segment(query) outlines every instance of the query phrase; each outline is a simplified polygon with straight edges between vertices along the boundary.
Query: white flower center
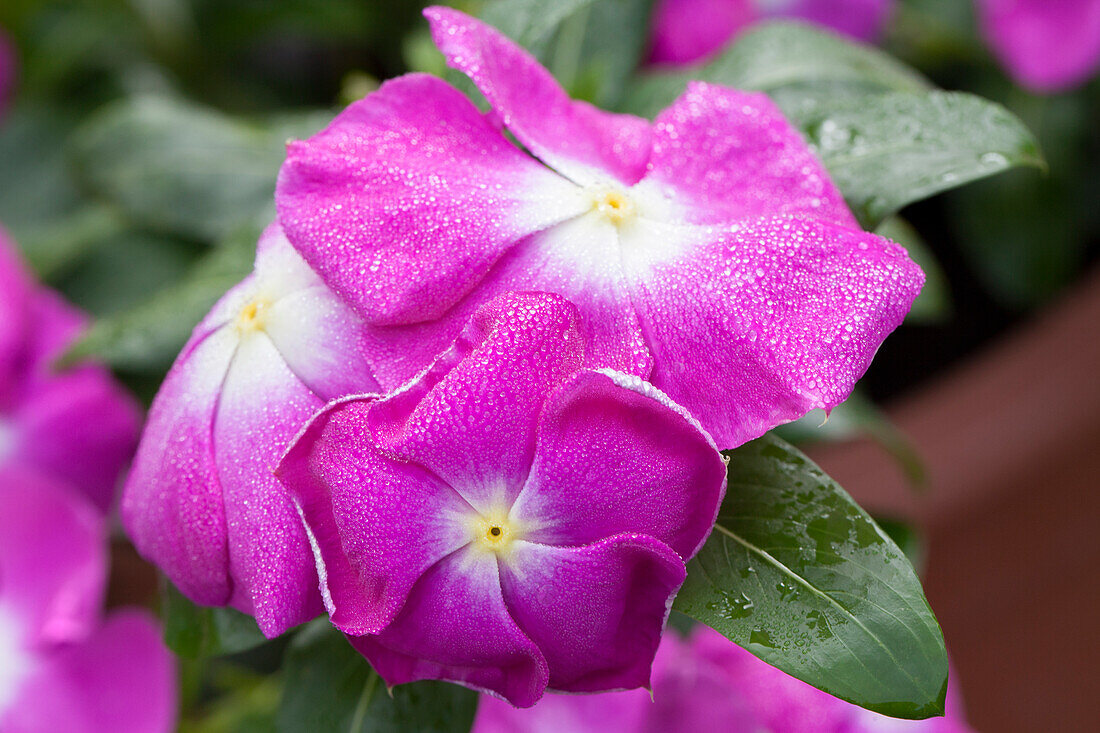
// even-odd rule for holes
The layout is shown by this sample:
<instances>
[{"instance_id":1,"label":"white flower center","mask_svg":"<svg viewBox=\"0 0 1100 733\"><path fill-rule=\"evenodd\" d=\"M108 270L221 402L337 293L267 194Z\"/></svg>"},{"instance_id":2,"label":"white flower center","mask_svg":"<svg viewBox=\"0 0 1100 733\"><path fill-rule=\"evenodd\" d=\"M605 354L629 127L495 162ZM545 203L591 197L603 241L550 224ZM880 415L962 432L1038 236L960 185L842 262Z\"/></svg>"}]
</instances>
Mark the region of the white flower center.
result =
<instances>
[{"instance_id":1,"label":"white flower center","mask_svg":"<svg viewBox=\"0 0 1100 733\"><path fill-rule=\"evenodd\" d=\"M592 210L598 213L617 226L630 222L637 216L638 212L635 201L625 190L615 187L599 185L589 188Z\"/></svg>"},{"instance_id":2,"label":"white flower center","mask_svg":"<svg viewBox=\"0 0 1100 733\"><path fill-rule=\"evenodd\" d=\"M509 554L514 541L521 538L524 534L523 527L509 516L509 511L502 507L495 507L484 513L476 513L469 516L468 521L468 530L470 534L472 547L477 550L503 557Z\"/></svg>"},{"instance_id":3,"label":"white flower center","mask_svg":"<svg viewBox=\"0 0 1100 733\"><path fill-rule=\"evenodd\" d=\"M238 332L243 335L255 331L262 331L266 324L267 313L271 303L269 299L261 297L256 297L249 300L239 311L235 322L235 326Z\"/></svg>"}]
</instances>

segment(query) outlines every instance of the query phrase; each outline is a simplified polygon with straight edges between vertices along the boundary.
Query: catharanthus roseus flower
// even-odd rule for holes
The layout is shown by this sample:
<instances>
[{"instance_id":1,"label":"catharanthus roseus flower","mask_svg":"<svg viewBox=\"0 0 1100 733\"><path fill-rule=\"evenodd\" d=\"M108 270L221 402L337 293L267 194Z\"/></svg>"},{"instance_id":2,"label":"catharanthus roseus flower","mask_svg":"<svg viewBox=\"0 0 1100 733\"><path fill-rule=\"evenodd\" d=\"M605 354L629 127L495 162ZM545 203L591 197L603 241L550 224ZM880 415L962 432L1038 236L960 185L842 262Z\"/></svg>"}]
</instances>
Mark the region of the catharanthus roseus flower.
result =
<instances>
[{"instance_id":1,"label":"catharanthus roseus flower","mask_svg":"<svg viewBox=\"0 0 1100 733\"><path fill-rule=\"evenodd\" d=\"M371 329L374 375L386 390L412 377L453 339L474 309L502 291L533 290L559 293L579 306L595 364L644 377L692 412L722 448L734 447L814 408L830 408L845 399L886 335L902 321L924 278L900 246L860 230L825 171L798 134L765 96L696 82L652 123L632 116L610 114L571 99L531 56L493 29L452 9L426 10L438 44L452 65L466 72L489 100L493 113L483 116L461 93L435 77L416 74L400 77L344 111L327 129L307 141L291 143L276 195L287 236L325 281L361 313ZM534 157L508 142L502 124Z\"/></svg>"},{"instance_id":2,"label":"catharanthus roseus flower","mask_svg":"<svg viewBox=\"0 0 1100 733\"><path fill-rule=\"evenodd\" d=\"M152 406L122 501L122 520L139 551L157 564L184 593L200 604L233 606L254 615L262 630L271 637L320 613L321 604L311 550L297 513L271 473L280 455L305 420L330 398L375 387L362 356L364 348L358 318L340 303L287 243L276 223L260 238L254 273L228 292L197 327L167 377Z\"/></svg>"},{"instance_id":3,"label":"catharanthus roseus flower","mask_svg":"<svg viewBox=\"0 0 1100 733\"><path fill-rule=\"evenodd\" d=\"M874 40L887 22L893 7L893 0L659 0L654 10L650 62L662 64L684 64L699 61L718 51L749 25L769 19L801 19L845 34L856 39L867 41Z\"/></svg>"},{"instance_id":4,"label":"catharanthus roseus flower","mask_svg":"<svg viewBox=\"0 0 1100 733\"><path fill-rule=\"evenodd\" d=\"M60 371L52 364L84 326L84 316L62 301L56 294L33 282L16 255L15 248L0 230L0 475L14 467L36 471L81 490L104 512L111 506L120 472L133 453L141 418L137 405L100 365L86 364Z\"/></svg>"},{"instance_id":5,"label":"catharanthus roseus flower","mask_svg":"<svg viewBox=\"0 0 1100 733\"><path fill-rule=\"evenodd\" d=\"M1020 83L1039 91L1056 91L1081 83L1097 72L1100 67L1100 0L976 0L984 35L998 58Z\"/></svg>"},{"instance_id":6,"label":"catharanthus roseus flower","mask_svg":"<svg viewBox=\"0 0 1100 733\"><path fill-rule=\"evenodd\" d=\"M949 690L946 717L917 721L889 718L842 701L772 667L705 626L697 626L686 641L673 632L666 633L653 664L652 695L640 690L585 697L547 696L532 709L520 710L489 698L481 700L472 733L606 733L611 730L623 733L699 733L704 730L732 733L969 733L954 690Z\"/></svg>"},{"instance_id":7,"label":"catharanthus roseus flower","mask_svg":"<svg viewBox=\"0 0 1100 733\"><path fill-rule=\"evenodd\" d=\"M707 435L681 409L640 379L612 371L584 369L585 345L575 307L557 296L541 293L506 294L480 308L453 347L422 375L387 397L354 397L332 403L308 425L279 466L278 475L298 503L315 543L330 617L390 685L426 678L446 679L496 693L517 706L532 705L547 688L581 693L644 686L672 599L685 577L685 561L697 551L712 527L725 484L724 464Z\"/></svg>"},{"instance_id":8,"label":"catharanthus roseus flower","mask_svg":"<svg viewBox=\"0 0 1100 733\"><path fill-rule=\"evenodd\" d=\"M154 620L143 610L118 610L100 619L106 576L106 532L101 516L83 497L69 488L28 471L11 469L0 474L0 730L9 733L160 733L172 730L175 712L175 676L171 656L164 646Z\"/></svg>"}]
</instances>

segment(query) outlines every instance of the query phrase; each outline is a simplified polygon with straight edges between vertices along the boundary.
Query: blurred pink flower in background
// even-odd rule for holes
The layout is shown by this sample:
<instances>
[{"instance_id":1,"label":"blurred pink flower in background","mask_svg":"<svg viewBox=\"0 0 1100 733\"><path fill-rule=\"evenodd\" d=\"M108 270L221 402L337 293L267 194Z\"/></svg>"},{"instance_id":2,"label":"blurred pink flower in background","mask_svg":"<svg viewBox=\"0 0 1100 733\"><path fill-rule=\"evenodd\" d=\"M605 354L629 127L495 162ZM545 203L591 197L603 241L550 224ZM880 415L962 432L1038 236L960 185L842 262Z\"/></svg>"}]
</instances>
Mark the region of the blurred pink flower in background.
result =
<instances>
[{"instance_id":1,"label":"blurred pink flower in background","mask_svg":"<svg viewBox=\"0 0 1100 733\"><path fill-rule=\"evenodd\" d=\"M472 733L606 733L611 730L624 733L699 733L712 730L724 733L903 733L969 733L953 686L949 688L946 717L918 721L900 720L867 711L817 689L769 665L708 627L697 625L687 639L669 629L663 638L652 667L652 695L643 689L593 696L549 695L532 708L519 710L497 699L482 697Z\"/></svg>"},{"instance_id":2,"label":"blurred pink flower in background","mask_svg":"<svg viewBox=\"0 0 1100 733\"><path fill-rule=\"evenodd\" d=\"M864 41L875 41L892 11L893 0L659 0L655 9L650 62L658 64L686 64L702 60L721 49L748 25L765 20L783 18L805 20Z\"/></svg>"},{"instance_id":3,"label":"blurred pink flower in background","mask_svg":"<svg viewBox=\"0 0 1100 733\"><path fill-rule=\"evenodd\" d=\"M175 675L172 658L161 640L155 619L144 611L125 608L100 617L107 575L106 529L101 515L84 497L62 484L17 467L0 471L0 729L6 733L152 733L172 730L175 714Z\"/></svg>"},{"instance_id":4,"label":"blurred pink flower in background","mask_svg":"<svg viewBox=\"0 0 1100 733\"><path fill-rule=\"evenodd\" d=\"M86 364L58 371L52 362L61 355L85 324L84 316L53 292L35 283L20 262L13 244L0 229L0 477L10 468L29 469L82 491L103 512L110 508L120 473L133 454L141 419L138 406L103 366Z\"/></svg>"},{"instance_id":5,"label":"blurred pink flower in background","mask_svg":"<svg viewBox=\"0 0 1100 733\"><path fill-rule=\"evenodd\" d=\"M983 34L994 53L1009 72L1020 84L1036 91L1051 92L1068 88L1085 81L1100 68L1100 0L975 0Z\"/></svg>"}]
</instances>

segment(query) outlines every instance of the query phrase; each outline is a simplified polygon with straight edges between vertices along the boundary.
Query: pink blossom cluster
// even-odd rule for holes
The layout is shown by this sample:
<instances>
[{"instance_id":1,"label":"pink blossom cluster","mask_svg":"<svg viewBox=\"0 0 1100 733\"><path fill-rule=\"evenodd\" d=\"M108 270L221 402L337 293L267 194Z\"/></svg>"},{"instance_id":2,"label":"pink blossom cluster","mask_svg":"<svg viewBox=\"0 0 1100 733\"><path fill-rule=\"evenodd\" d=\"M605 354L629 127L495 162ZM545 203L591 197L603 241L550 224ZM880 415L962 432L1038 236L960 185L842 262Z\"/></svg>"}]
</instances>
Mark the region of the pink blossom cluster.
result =
<instances>
[{"instance_id":1,"label":"pink blossom cluster","mask_svg":"<svg viewBox=\"0 0 1100 733\"><path fill-rule=\"evenodd\" d=\"M533 57L492 28L455 10L427 9L433 37L451 65L470 78L491 105L486 114L445 81L419 73L398 77L350 106L318 135L291 143L277 186L278 219L259 240L254 273L227 293L195 330L155 399L122 501L122 519L137 547L194 601L247 611L271 637L324 611L390 685L423 679L450 679L525 708L548 691L595 692L651 686L653 661L687 562L707 539L725 491L724 449L734 448L782 423L844 400L886 336L904 319L924 276L899 245L861 230L822 165L773 104L762 95L697 83L652 122L573 101Z\"/></svg>"},{"instance_id":2,"label":"pink blossom cluster","mask_svg":"<svg viewBox=\"0 0 1100 733\"><path fill-rule=\"evenodd\" d=\"M125 609L102 614L107 575L107 511L112 504L119 475L132 454L140 422L138 408L104 368L93 363L59 371L53 363L81 328L84 316L30 278L5 235L0 230L0 729L6 733L82 732L161 733L172 729L175 716L175 674L170 654L161 641L156 621L145 611Z\"/></svg>"}]
</instances>

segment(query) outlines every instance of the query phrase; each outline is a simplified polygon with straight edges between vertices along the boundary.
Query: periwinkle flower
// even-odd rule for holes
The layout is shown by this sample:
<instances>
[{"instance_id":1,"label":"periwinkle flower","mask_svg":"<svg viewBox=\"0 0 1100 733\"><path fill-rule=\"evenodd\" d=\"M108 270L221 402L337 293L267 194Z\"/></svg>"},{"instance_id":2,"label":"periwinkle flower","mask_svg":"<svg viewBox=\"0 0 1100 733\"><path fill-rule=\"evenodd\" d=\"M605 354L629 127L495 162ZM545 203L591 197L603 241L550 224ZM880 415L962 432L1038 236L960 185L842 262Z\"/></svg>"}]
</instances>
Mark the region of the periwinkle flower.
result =
<instances>
[{"instance_id":1,"label":"periwinkle flower","mask_svg":"<svg viewBox=\"0 0 1100 733\"><path fill-rule=\"evenodd\" d=\"M894 0L659 0L654 10L650 58L652 63L676 65L697 62L717 52L749 25L771 19L795 19L807 21L863 41L872 41L878 36L892 12Z\"/></svg>"},{"instance_id":2,"label":"periwinkle flower","mask_svg":"<svg viewBox=\"0 0 1100 733\"><path fill-rule=\"evenodd\" d=\"M297 502L314 540L329 617L390 685L428 678L446 679L497 694L518 706L532 705L547 689L587 692L645 686L672 598L685 578L685 564L709 534L725 487L724 464L710 439L686 413L641 379L612 371L585 369L585 342L575 306L557 296L541 293L505 294L480 308L452 347L419 377L386 397L351 397L329 404L303 431L279 466L277 473Z\"/></svg>"},{"instance_id":3,"label":"periwinkle flower","mask_svg":"<svg viewBox=\"0 0 1100 733\"><path fill-rule=\"evenodd\" d=\"M976 0L984 36L1001 62L1021 84L1037 91L1048 92L1061 90L1081 83L1097 72L1100 62L1100 3L1096 0Z\"/></svg>"},{"instance_id":4,"label":"periwinkle flower","mask_svg":"<svg viewBox=\"0 0 1100 733\"><path fill-rule=\"evenodd\" d=\"M363 316L372 334L374 375L384 389L393 389L414 375L452 341L477 307L503 291L532 290L558 293L579 306L594 364L645 378L695 415L721 448L734 447L814 408L830 409L846 397L886 335L902 321L924 278L900 246L860 230L841 195L799 135L765 96L696 82L652 123L638 117L611 114L569 99L545 68L497 31L452 9L427 9L435 39L451 65L467 73L489 100L493 111L485 116L457 90L435 77L419 74L399 77L345 110L327 129L305 142L291 142L276 196L287 237L324 280ZM511 144L501 127L506 127L531 155Z\"/></svg>"},{"instance_id":5,"label":"periwinkle flower","mask_svg":"<svg viewBox=\"0 0 1100 733\"><path fill-rule=\"evenodd\" d=\"M12 468L0 473L0 730L9 733L165 733L173 728L175 709L175 677L172 658L162 642L155 620L143 610L121 609L100 618L106 578L106 533L103 519L87 500L69 487L24 469Z\"/></svg>"},{"instance_id":6,"label":"periwinkle flower","mask_svg":"<svg viewBox=\"0 0 1100 733\"><path fill-rule=\"evenodd\" d=\"M662 641L652 668L652 695L638 690L594 696L546 696L532 709L521 710L488 698L481 700L472 733L608 733L699 733L704 730L735 733L969 733L953 684L949 687L946 717L915 721L890 718L840 700L770 666L708 627L696 626L686 640L669 631Z\"/></svg>"},{"instance_id":7,"label":"periwinkle flower","mask_svg":"<svg viewBox=\"0 0 1100 733\"><path fill-rule=\"evenodd\" d=\"M59 296L34 282L21 264L13 245L0 229L0 476L12 469L33 470L82 491L104 512L112 503L120 473L133 454L140 423L138 406L102 366L88 363L60 371L53 364L84 326L84 316L63 301Z\"/></svg>"},{"instance_id":8,"label":"periwinkle flower","mask_svg":"<svg viewBox=\"0 0 1100 733\"><path fill-rule=\"evenodd\" d=\"M276 223L259 240L254 272L225 295L197 327L166 378L152 406L122 500L122 520L139 551L158 565L189 598L206 605L230 605L254 615L264 634L275 635L320 613L321 603L311 550L297 513L271 473L279 457L304 421L331 398L374 387L363 356L364 346L358 318L339 302L287 243Z\"/></svg>"}]
</instances>

